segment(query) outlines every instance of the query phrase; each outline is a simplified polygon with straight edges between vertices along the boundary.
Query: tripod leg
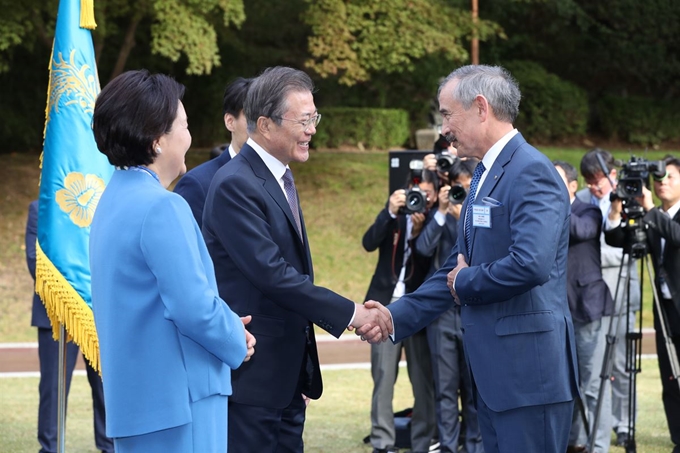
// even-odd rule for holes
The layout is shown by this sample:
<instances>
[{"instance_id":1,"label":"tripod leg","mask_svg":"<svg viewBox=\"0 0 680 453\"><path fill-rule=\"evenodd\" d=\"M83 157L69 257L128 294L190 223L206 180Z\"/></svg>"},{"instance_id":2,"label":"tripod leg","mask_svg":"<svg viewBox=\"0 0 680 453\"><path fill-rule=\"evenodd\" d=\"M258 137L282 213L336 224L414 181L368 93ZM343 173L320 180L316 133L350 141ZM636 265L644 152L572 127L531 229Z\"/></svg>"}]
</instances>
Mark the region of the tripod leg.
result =
<instances>
[{"instance_id":1,"label":"tripod leg","mask_svg":"<svg viewBox=\"0 0 680 453\"><path fill-rule=\"evenodd\" d=\"M592 452L595 451L595 444L599 427L601 422L601 418L603 406L605 399L605 391L611 394L611 390L608 385L611 381L615 348L618 340L618 334L623 317L623 310L627 308L623 306L623 302L624 298L618 298L621 287L621 277L623 274L624 263L628 262L629 268L624 280L623 288L628 288L631 274L630 269L632 260L626 261L627 252L624 249L618 275L616 289L614 296L615 305L613 315L611 316L606 337L606 342L600 377L601 380L597 400L590 431L588 446L588 451ZM605 417L611 417L611 408L608 404L607 409L610 412ZM608 396L607 401L612 400Z\"/></svg>"}]
</instances>

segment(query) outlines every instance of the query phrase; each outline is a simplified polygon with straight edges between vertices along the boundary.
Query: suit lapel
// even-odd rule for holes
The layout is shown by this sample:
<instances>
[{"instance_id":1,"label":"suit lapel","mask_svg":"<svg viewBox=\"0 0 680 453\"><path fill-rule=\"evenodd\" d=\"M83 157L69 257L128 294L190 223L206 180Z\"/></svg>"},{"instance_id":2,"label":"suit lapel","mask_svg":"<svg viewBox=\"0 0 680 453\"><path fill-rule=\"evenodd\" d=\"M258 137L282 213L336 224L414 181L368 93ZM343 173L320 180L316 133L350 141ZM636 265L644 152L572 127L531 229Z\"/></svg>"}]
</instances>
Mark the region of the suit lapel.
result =
<instances>
[{"instance_id":1,"label":"suit lapel","mask_svg":"<svg viewBox=\"0 0 680 453\"><path fill-rule=\"evenodd\" d=\"M293 231L298 230L291 209L280 185L266 165L255 150L246 143L241 150L240 154L248 161L255 175L262 180L264 189L266 190L285 215ZM297 233L293 235L300 246L303 254L306 258L307 272L312 277L311 271L312 267L311 262L311 257L308 246L307 248ZM302 229L302 234L305 244L307 241L306 230L301 210L300 211L300 218ZM298 196L298 207L300 205Z\"/></svg>"},{"instance_id":2,"label":"suit lapel","mask_svg":"<svg viewBox=\"0 0 680 453\"><path fill-rule=\"evenodd\" d=\"M488 197L493 191L504 174L504 168L510 161L514 153L518 147L526 142L522 135L518 132L505 146L494 162L485 179L482 185L478 190L475 200L475 205L481 205L484 197ZM475 237L477 228L471 227L471 244L474 244ZM468 264L470 261L469 251L465 250L468 254Z\"/></svg>"}]
</instances>

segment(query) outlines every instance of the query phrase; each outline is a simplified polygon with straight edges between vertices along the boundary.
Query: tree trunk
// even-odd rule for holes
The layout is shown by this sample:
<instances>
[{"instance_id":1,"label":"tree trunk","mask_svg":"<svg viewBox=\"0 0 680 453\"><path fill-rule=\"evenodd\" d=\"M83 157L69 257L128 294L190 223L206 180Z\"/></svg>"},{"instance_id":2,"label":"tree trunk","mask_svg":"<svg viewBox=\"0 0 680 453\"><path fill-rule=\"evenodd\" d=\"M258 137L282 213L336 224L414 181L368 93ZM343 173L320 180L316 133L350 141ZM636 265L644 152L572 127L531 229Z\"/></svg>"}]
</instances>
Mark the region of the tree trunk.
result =
<instances>
[{"instance_id":1,"label":"tree trunk","mask_svg":"<svg viewBox=\"0 0 680 453\"><path fill-rule=\"evenodd\" d=\"M123 44L118 54L118 58L110 76L109 80L111 80L122 73L125 67L126 62L132 49L136 44L134 39L137 28L143 16L141 13L137 13L132 19L126 32Z\"/></svg>"}]
</instances>

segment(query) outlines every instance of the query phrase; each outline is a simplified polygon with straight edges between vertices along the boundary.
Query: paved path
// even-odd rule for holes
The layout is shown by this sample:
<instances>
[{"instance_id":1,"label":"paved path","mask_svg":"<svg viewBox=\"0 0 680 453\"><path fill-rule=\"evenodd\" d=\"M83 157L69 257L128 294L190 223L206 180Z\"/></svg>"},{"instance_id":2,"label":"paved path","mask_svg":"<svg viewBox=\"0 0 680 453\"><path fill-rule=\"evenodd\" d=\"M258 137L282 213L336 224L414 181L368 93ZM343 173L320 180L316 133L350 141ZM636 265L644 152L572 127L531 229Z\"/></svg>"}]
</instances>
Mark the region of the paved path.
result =
<instances>
[{"instance_id":1,"label":"paved path","mask_svg":"<svg viewBox=\"0 0 680 453\"><path fill-rule=\"evenodd\" d=\"M342 364L366 364L370 362L370 346L351 333L347 332L338 340L328 335L318 335L317 339L321 364L328 366L338 366ZM39 371L37 343L6 343L0 345L0 374L7 373L30 373ZM643 354L655 354L654 330L650 329L643 329L643 335L642 350ZM82 355L77 362L77 369L84 369Z\"/></svg>"}]
</instances>

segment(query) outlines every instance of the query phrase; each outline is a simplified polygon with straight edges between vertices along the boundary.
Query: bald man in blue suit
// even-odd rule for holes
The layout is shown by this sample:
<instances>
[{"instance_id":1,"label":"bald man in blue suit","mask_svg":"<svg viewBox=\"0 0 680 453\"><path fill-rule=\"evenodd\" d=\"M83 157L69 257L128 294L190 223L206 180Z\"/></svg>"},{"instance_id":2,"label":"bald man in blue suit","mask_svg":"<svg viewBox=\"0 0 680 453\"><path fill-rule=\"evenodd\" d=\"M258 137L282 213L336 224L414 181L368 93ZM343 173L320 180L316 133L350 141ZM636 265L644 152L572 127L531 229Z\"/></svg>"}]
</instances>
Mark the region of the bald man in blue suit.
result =
<instances>
[{"instance_id":1,"label":"bald man in blue suit","mask_svg":"<svg viewBox=\"0 0 680 453\"><path fill-rule=\"evenodd\" d=\"M512 76L501 67L465 66L456 70L445 79L439 90L440 111L444 119L441 131L457 149L460 157L480 158L461 217L457 243L452 254L438 271L416 291L383 308L372 302L365 305L381 308L386 316L392 315L394 330L393 341L399 341L426 326L455 303L460 304L466 357L472 378L484 448L487 453L564 453L567 449L574 399L578 394L573 327L566 296L566 278L570 207L566 187L551 162L524 139L512 125L518 113L520 91ZM376 340L361 327L357 332L371 342Z\"/></svg>"}]
</instances>

